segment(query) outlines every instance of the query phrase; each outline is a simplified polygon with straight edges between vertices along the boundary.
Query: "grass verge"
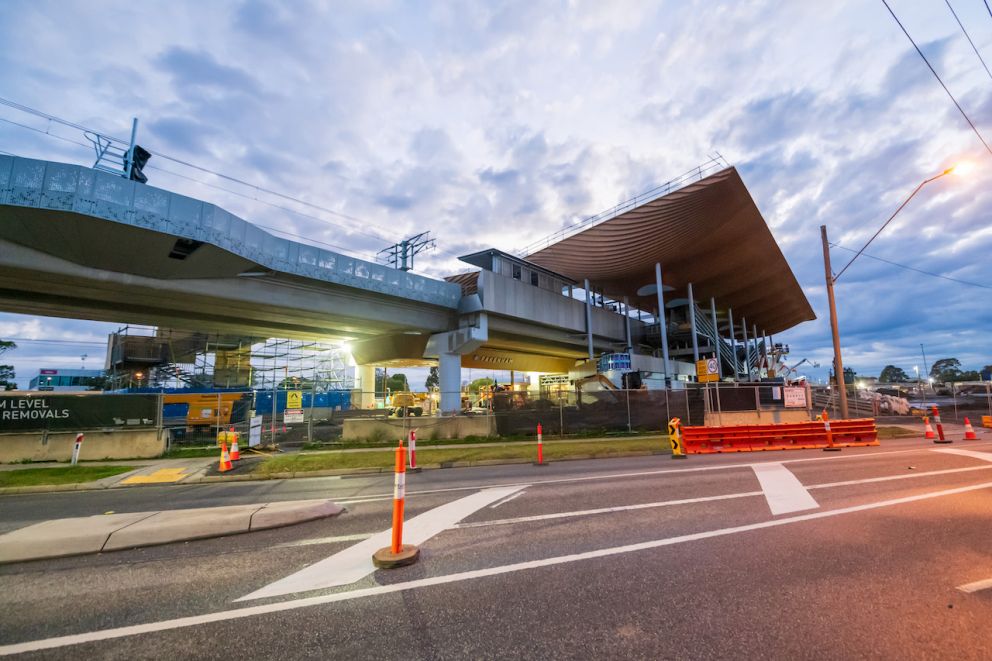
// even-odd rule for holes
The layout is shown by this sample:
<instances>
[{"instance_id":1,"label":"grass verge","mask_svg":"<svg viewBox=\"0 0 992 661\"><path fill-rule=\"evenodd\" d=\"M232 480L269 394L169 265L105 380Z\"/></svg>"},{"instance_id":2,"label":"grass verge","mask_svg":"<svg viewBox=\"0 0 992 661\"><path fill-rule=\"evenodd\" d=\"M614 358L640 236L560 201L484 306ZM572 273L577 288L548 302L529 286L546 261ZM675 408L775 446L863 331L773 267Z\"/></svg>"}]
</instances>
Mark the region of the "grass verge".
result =
<instances>
[{"instance_id":1,"label":"grass verge","mask_svg":"<svg viewBox=\"0 0 992 661\"><path fill-rule=\"evenodd\" d=\"M162 458L193 458L219 456L220 450L218 446L208 446L206 447L175 447L166 452Z\"/></svg>"},{"instance_id":2,"label":"grass verge","mask_svg":"<svg viewBox=\"0 0 992 661\"><path fill-rule=\"evenodd\" d=\"M47 468L34 468L0 471L0 487L11 487L66 484L87 482L109 477L134 470L141 466L97 465L72 465Z\"/></svg>"},{"instance_id":3,"label":"grass verge","mask_svg":"<svg viewBox=\"0 0 992 661\"><path fill-rule=\"evenodd\" d=\"M374 468L388 468L394 465L394 454L389 452L353 452L281 456L268 459L258 465L253 472L263 475L290 472L306 472L337 469ZM572 457L597 457L621 456L628 453L656 451L669 452L668 444L656 439L633 439L606 443L583 441L544 444L544 456L547 461L566 459ZM439 449L421 448L418 443L417 458L418 464L427 465L451 462L462 462L536 459L536 445L516 443L503 446L453 449Z\"/></svg>"},{"instance_id":4,"label":"grass verge","mask_svg":"<svg viewBox=\"0 0 992 661\"><path fill-rule=\"evenodd\" d=\"M917 432L898 426L879 426L877 428L879 440L914 437L922 437L922 431Z\"/></svg>"}]
</instances>

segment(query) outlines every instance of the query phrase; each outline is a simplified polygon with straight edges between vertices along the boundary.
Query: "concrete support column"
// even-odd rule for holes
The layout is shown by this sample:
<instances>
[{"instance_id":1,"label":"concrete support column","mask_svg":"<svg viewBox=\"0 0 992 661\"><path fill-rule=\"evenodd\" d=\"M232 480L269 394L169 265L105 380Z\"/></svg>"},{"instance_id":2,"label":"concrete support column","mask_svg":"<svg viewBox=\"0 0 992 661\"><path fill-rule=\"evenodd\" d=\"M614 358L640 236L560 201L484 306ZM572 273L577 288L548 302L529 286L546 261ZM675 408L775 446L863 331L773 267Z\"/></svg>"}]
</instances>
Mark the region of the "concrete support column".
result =
<instances>
[{"instance_id":1,"label":"concrete support column","mask_svg":"<svg viewBox=\"0 0 992 661\"><path fill-rule=\"evenodd\" d=\"M375 405L375 367L372 365L359 365L357 368L357 381L356 388L360 393L358 398L357 407L364 409L373 408Z\"/></svg>"},{"instance_id":2,"label":"concrete support column","mask_svg":"<svg viewBox=\"0 0 992 661\"><path fill-rule=\"evenodd\" d=\"M740 372L736 352L736 331L735 329L732 308L728 307L728 317L732 355L732 362L734 366L734 381L738 381Z\"/></svg>"},{"instance_id":3,"label":"concrete support column","mask_svg":"<svg viewBox=\"0 0 992 661\"><path fill-rule=\"evenodd\" d=\"M442 415L457 414L461 408L461 358L460 354L443 352L438 355L440 402L440 410Z\"/></svg>"},{"instance_id":4,"label":"concrete support column","mask_svg":"<svg viewBox=\"0 0 992 661\"><path fill-rule=\"evenodd\" d=\"M667 326L665 316L665 308L663 288L662 271L660 263L656 263L655 268L658 308L657 318L659 325L660 339L664 362L666 383L670 381L671 377L671 366L669 358L669 352L667 332Z\"/></svg>"},{"instance_id":5,"label":"concrete support column","mask_svg":"<svg viewBox=\"0 0 992 661\"><path fill-rule=\"evenodd\" d=\"M699 360L699 356L695 309L696 308L693 293L693 287L691 281L687 287L688 298L689 302L689 313L690 327L692 338L693 357L695 362Z\"/></svg>"},{"instance_id":6,"label":"concrete support column","mask_svg":"<svg viewBox=\"0 0 992 661\"><path fill-rule=\"evenodd\" d=\"M628 351L632 351L632 339L630 315L630 307L628 297L624 296L623 300L625 321L626 337L626 346Z\"/></svg>"},{"instance_id":7,"label":"concrete support column","mask_svg":"<svg viewBox=\"0 0 992 661\"><path fill-rule=\"evenodd\" d=\"M591 361L594 357L593 337L592 328L592 314L591 309L592 303L589 280L584 279L585 301L586 327L588 357Z\"/></svg>"},{"instance_id":8,"label":"concrete support column","mask_svg":"<svg viewBox=\"0 0 992 661\"><path fill-rule=\"evenodd\" d=\"M761 354L760 351L759 340L759 336L757 330L756 324L752 324L752 337L754 345L755 354L756 362L760 359ZM760 381L761 376L760 367L756 368L757 377Z\"/></svg>"},{"instance_id":9,"label":"concrete support column","mask_svg":"<svg viewBox=\"0 0 992 661\"><path fill-rule=\"evenodd\" d=\"M714 336L715 356L718 367L718 374L722 379L721 346L721 342L719 332L715 302L715 300L712 296L710 301L711 315L711 321L714 331Z\"/></svg>"}]
</instances>

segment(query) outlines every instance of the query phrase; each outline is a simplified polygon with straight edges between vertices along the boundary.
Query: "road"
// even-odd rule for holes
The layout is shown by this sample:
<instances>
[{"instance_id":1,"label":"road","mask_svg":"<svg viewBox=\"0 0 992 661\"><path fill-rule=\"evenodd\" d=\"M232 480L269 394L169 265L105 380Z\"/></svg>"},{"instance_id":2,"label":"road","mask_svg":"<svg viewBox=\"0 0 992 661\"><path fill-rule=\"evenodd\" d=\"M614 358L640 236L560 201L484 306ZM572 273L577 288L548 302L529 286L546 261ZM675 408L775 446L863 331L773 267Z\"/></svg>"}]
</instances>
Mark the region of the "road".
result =
<instances>
[{"instance_id":1,"label":"road","mask_svg":"<svg viewBox=\"0 0 992 661\"><path fill-rule=\"evenodd\" d=\"M365 549L389 524L392 488L388 475L0 497L1 518L21 524L41 518L168 507L190 507L331 496L349 511L336 518L240 536L0 567L0 653L45 658L453 659L472 658L813 658L992 659L992 441L971 441L942 446L903 440L835 453L808 451L693 457L679 463L666 457L565 462L542 468L527 465L429 471L408 476L407 533L424 535L421 562L403 569L370 572Z\"/></svg>"}]
</instances>

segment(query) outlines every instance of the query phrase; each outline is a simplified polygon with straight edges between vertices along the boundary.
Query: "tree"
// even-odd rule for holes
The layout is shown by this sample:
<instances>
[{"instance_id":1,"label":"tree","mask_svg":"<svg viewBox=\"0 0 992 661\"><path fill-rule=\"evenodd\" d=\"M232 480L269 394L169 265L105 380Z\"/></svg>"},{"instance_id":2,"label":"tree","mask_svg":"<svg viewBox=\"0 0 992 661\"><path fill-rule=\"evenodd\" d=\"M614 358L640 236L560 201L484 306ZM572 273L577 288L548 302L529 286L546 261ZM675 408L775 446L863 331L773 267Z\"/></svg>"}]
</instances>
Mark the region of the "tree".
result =
<instances>
[{"instance_id":1,"label":"tree","mask_svg":"<svg viewBox=\"0 0 992 661\"><path fill-rule=\"evenodd\" d=\"M408 391L410 390L406 375L402 373L396 373L389 376L386 382L386 386L391 392Z\"/></svg>"},{"instance_id":2,"label":"tree","mask_svg":"<svg viewBox=\"0 0 992 661\"><path fill-rule=\"evenodd\" d=\"M5 390L15 390L17 387L15 380L15 368L11 365L0 365L0 386ZM17 348L16 342L0 340L0 356L4 355L6 352Z\"/></svg>"},{"instance_id":3,"label":"tree","mask_svg":"<svg viewBox=\"0 0 992 661\"><path fill-rule=\"evenodd\" d=\"M882 383L903 382L910 380L908 376L904 370L893 365L886 365L881 372L878 380Z\"/></svg>"},{"instance_id":4,"label":"tree","mask_svg":"<svg viewBox=\"0 0 992 661\"><path fill-rule=\"evenodd\" d=\"M943 358L934 362L931 368L929 376L939 382L950 382L960 380L961 370L961 364L959 360L955 358Z\"/></svg>"},{"instance_id":5,"label":"tree","mask_svg":"<svg viewBox=\"0 0 992 661\"><path fill-rule=\"evenodd\" d=\"M469 389L471 393L478 393L481 388L490 386L494 384L494 379L487 377L477 379L473 380L469 385Z\"/></svg>"},{"instance_id":6,"label":"tree","mask_svg":"<svg viewBox=\"0 0 992 661\"><path fill-rule=\"evenodd\" d=\"M438 366L432 366L425 382L425 388L428 392L433 388L439 387L439 370Z\"/></svg>"}]
</instances>

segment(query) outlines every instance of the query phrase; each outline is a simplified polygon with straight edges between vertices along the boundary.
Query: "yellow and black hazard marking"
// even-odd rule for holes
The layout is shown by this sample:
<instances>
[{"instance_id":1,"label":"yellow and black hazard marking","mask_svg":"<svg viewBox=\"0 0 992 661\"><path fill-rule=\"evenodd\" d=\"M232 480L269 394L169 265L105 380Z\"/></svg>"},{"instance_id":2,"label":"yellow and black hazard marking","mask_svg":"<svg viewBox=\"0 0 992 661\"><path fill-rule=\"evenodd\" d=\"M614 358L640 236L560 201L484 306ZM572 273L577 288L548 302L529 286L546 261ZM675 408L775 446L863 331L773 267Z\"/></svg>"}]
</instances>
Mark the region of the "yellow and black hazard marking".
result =
<instances>
[{"instance_id":1,"label":"yellow and black hazard marking","mask_svg":"<svg viewBox=\"0 0 992 661\"><path fill-rule=\"evenodd\" d=\"M679 418L675 417L670 420L668 424L669 441L671 446L672 456L673 459L682 459L686 458L682 441L681 429L680 427L681 423Z\"/></svg>"}]
</instances>

